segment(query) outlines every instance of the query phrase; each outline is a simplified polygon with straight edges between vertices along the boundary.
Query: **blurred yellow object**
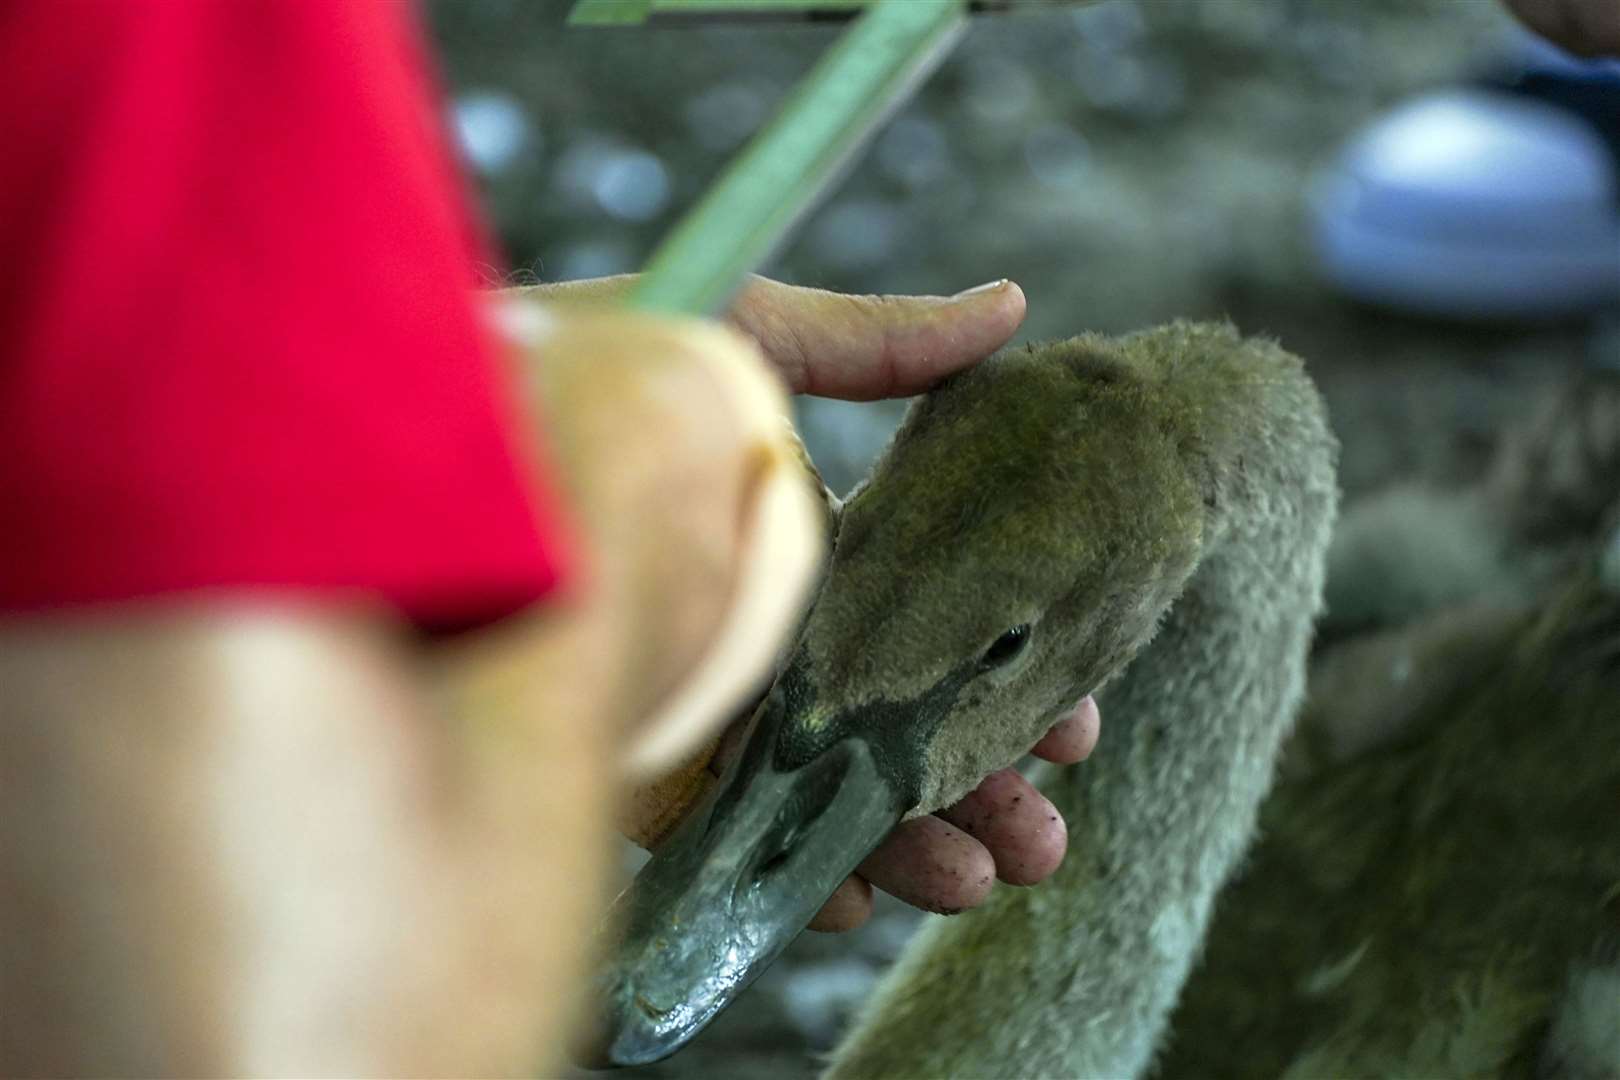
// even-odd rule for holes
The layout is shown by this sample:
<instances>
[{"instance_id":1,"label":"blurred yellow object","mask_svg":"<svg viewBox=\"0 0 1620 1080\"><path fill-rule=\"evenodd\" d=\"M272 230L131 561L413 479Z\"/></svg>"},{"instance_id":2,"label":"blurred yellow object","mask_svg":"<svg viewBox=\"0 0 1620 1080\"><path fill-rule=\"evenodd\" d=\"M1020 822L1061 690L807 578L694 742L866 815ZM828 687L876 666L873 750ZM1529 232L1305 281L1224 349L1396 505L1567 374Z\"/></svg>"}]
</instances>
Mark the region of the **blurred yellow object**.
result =
<instances>
[{"instance_id":1,"label":"blurred yellow object","mask_svg":"<svg viewBox=\"0 0 1620 1080\"><path fill-rule=\"evenodd\" d=\"M749 337L713 322L618 311L541 309L529 341L540 349L535 396L549 437L561 458L593 559L586 588L606 590L608 602L628 617L641 669L629 673L633 711L625 763L631 777L644 781L676 767L769 678L774 657L791 631L824 555L824 515L817 487L806 478L802 447L787 422L787 395ZM686 603L683 596L706 588L708 595ZM532 305L531 301L507 296L506 304ZM674 634L660 619L676 618Z\"/></svg>"}]
</instances>

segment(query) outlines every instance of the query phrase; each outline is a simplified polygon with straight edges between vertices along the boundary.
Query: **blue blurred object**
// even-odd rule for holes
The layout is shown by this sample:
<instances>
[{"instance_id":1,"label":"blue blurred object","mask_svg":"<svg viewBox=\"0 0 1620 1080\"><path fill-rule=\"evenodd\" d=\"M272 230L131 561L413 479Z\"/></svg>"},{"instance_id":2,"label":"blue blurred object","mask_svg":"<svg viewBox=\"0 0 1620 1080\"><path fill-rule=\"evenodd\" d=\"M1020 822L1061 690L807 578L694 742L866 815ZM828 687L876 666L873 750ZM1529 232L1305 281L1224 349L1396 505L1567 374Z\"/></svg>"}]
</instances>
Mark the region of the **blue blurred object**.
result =
<instances>
[{"instance_id":1,"label":"blue blurred object","mask_svg":"<svg viewBox=\"0 0 1620 1080\"><path fill-rule=\"evenodd\" d=\"M1432 94L1401 106L1353 138L1317 176L1309 202L1318 259L1325 278L1356 299L1423 314L1462 318L1542 318L1578 315L1620 303L1620 61L1582 61L1528 35L1509 67L1470 86Z\"/></svg>"}]
</instances>

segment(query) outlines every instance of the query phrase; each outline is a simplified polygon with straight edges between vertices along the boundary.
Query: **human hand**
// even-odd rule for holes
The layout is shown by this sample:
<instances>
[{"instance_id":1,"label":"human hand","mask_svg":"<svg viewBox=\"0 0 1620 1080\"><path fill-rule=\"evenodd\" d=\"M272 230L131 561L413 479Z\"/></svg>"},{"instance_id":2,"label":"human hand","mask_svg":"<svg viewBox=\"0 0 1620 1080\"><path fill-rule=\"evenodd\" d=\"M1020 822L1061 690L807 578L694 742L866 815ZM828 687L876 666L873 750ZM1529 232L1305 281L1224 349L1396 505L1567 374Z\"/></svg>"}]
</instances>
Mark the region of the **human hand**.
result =
<instances>
[{"instance_id":1,"label":"human hand","mask_svg":"<svg viewBox=\"0 0 1620 1080\"><path fill-rule=\"evenodd\" d=\"M903 396L923 391L945 376L979 361L1007 341L1024 316L1023 292L1012 282L996 282L949 297L852 296L792 286L754 276L742 290L726 318L754 338L792 391L856 400ZM1066 849L1066 827L1054 806L1011 768L989 776L959 803L937 814L906 822L843 884L811 926L820 930L846 930L862 924L870 913L872 884L911 904L936 912L962 911L984 901L995 879L1023 886L1041 881L1057 867ZM741 726L734 727L718 749L688 766L675 783L662 785L640 809L660 822L644 836L654 841L709 785L741 742ZM1032 752L1058 764L1083 760L1095 744L1100 723L1095 703L1088 698L1060 718ZM524 289L523 294L560 304L600 304L621 300L635 279L625 276Z\"/></svg>"},{"instance_id":2,"label":"human hand","mask_svg":"<svg viewBox=\"0 0 1620 1080\"><path fill-rule=\"evenodd\" d=\"M1620 4L1612 0L1505 0L1506 6L1529 29L1581 57L1620 56Z\"/></svg>"}]
</instances>

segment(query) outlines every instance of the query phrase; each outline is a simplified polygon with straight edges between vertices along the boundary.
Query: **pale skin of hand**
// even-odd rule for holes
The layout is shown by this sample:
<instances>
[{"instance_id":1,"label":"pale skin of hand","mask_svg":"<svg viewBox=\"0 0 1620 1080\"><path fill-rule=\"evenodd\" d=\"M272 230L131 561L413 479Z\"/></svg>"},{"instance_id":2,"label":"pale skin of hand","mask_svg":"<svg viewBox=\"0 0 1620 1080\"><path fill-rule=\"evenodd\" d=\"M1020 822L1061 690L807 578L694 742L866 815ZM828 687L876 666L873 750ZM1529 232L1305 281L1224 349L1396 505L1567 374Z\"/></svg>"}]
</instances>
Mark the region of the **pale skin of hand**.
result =
<instances>
[{"instance_id":1,"label":"pale skin of hand","mask_svg":"<svg viewBox=\"0 0 1620 1080\"><path fill-rule=\"evenodd\" d=\"M923 391L947 375L980 361L1009 340L1025 314L1025 298L1016 283L997 281L951 296L855 296L793 286L754 276L739 294L726 319L752 337L791 391L856 401L909 396ZM964 911L985 901L996 879L1012 885L1035 885L1056 870L1066 850L1067 828L1056 808L1013 768L991 774L970 794L948 809L901 824L837 891L810 926L825 932L859 927L871 914L873 885L920 909L944 913ZM1048 761L1069 765L1088 757L1098 738L1100 719L1095 702L1088 696L1060 718L1030 752ZM623 276L523 290L551 302L611 302L622 297L634 278ZM741 745L740 737L727 738L711 767L717 771Z\"/></svg>"}]
</instances>

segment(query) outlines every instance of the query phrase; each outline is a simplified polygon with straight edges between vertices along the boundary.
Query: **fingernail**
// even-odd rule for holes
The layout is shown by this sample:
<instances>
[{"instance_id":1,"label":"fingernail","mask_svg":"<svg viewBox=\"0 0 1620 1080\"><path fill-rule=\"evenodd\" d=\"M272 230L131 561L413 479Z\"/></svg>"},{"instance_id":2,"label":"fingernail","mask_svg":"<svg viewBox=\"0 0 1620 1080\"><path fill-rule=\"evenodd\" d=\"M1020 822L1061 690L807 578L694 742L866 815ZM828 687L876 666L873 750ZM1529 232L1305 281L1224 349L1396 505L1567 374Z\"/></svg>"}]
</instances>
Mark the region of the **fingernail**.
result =
<instances>
[{"instance_id":1,"label":"fingernail","mask_svg":"<svg viewBox=\"0 0 1620 1080\"><path fill-rule=\"evenodd\" d=\"M1003 278L987 282L954 294L950 299L959 300L1004 289L1009 283L1008 279Z\"/></svg>"}]
</instances>

